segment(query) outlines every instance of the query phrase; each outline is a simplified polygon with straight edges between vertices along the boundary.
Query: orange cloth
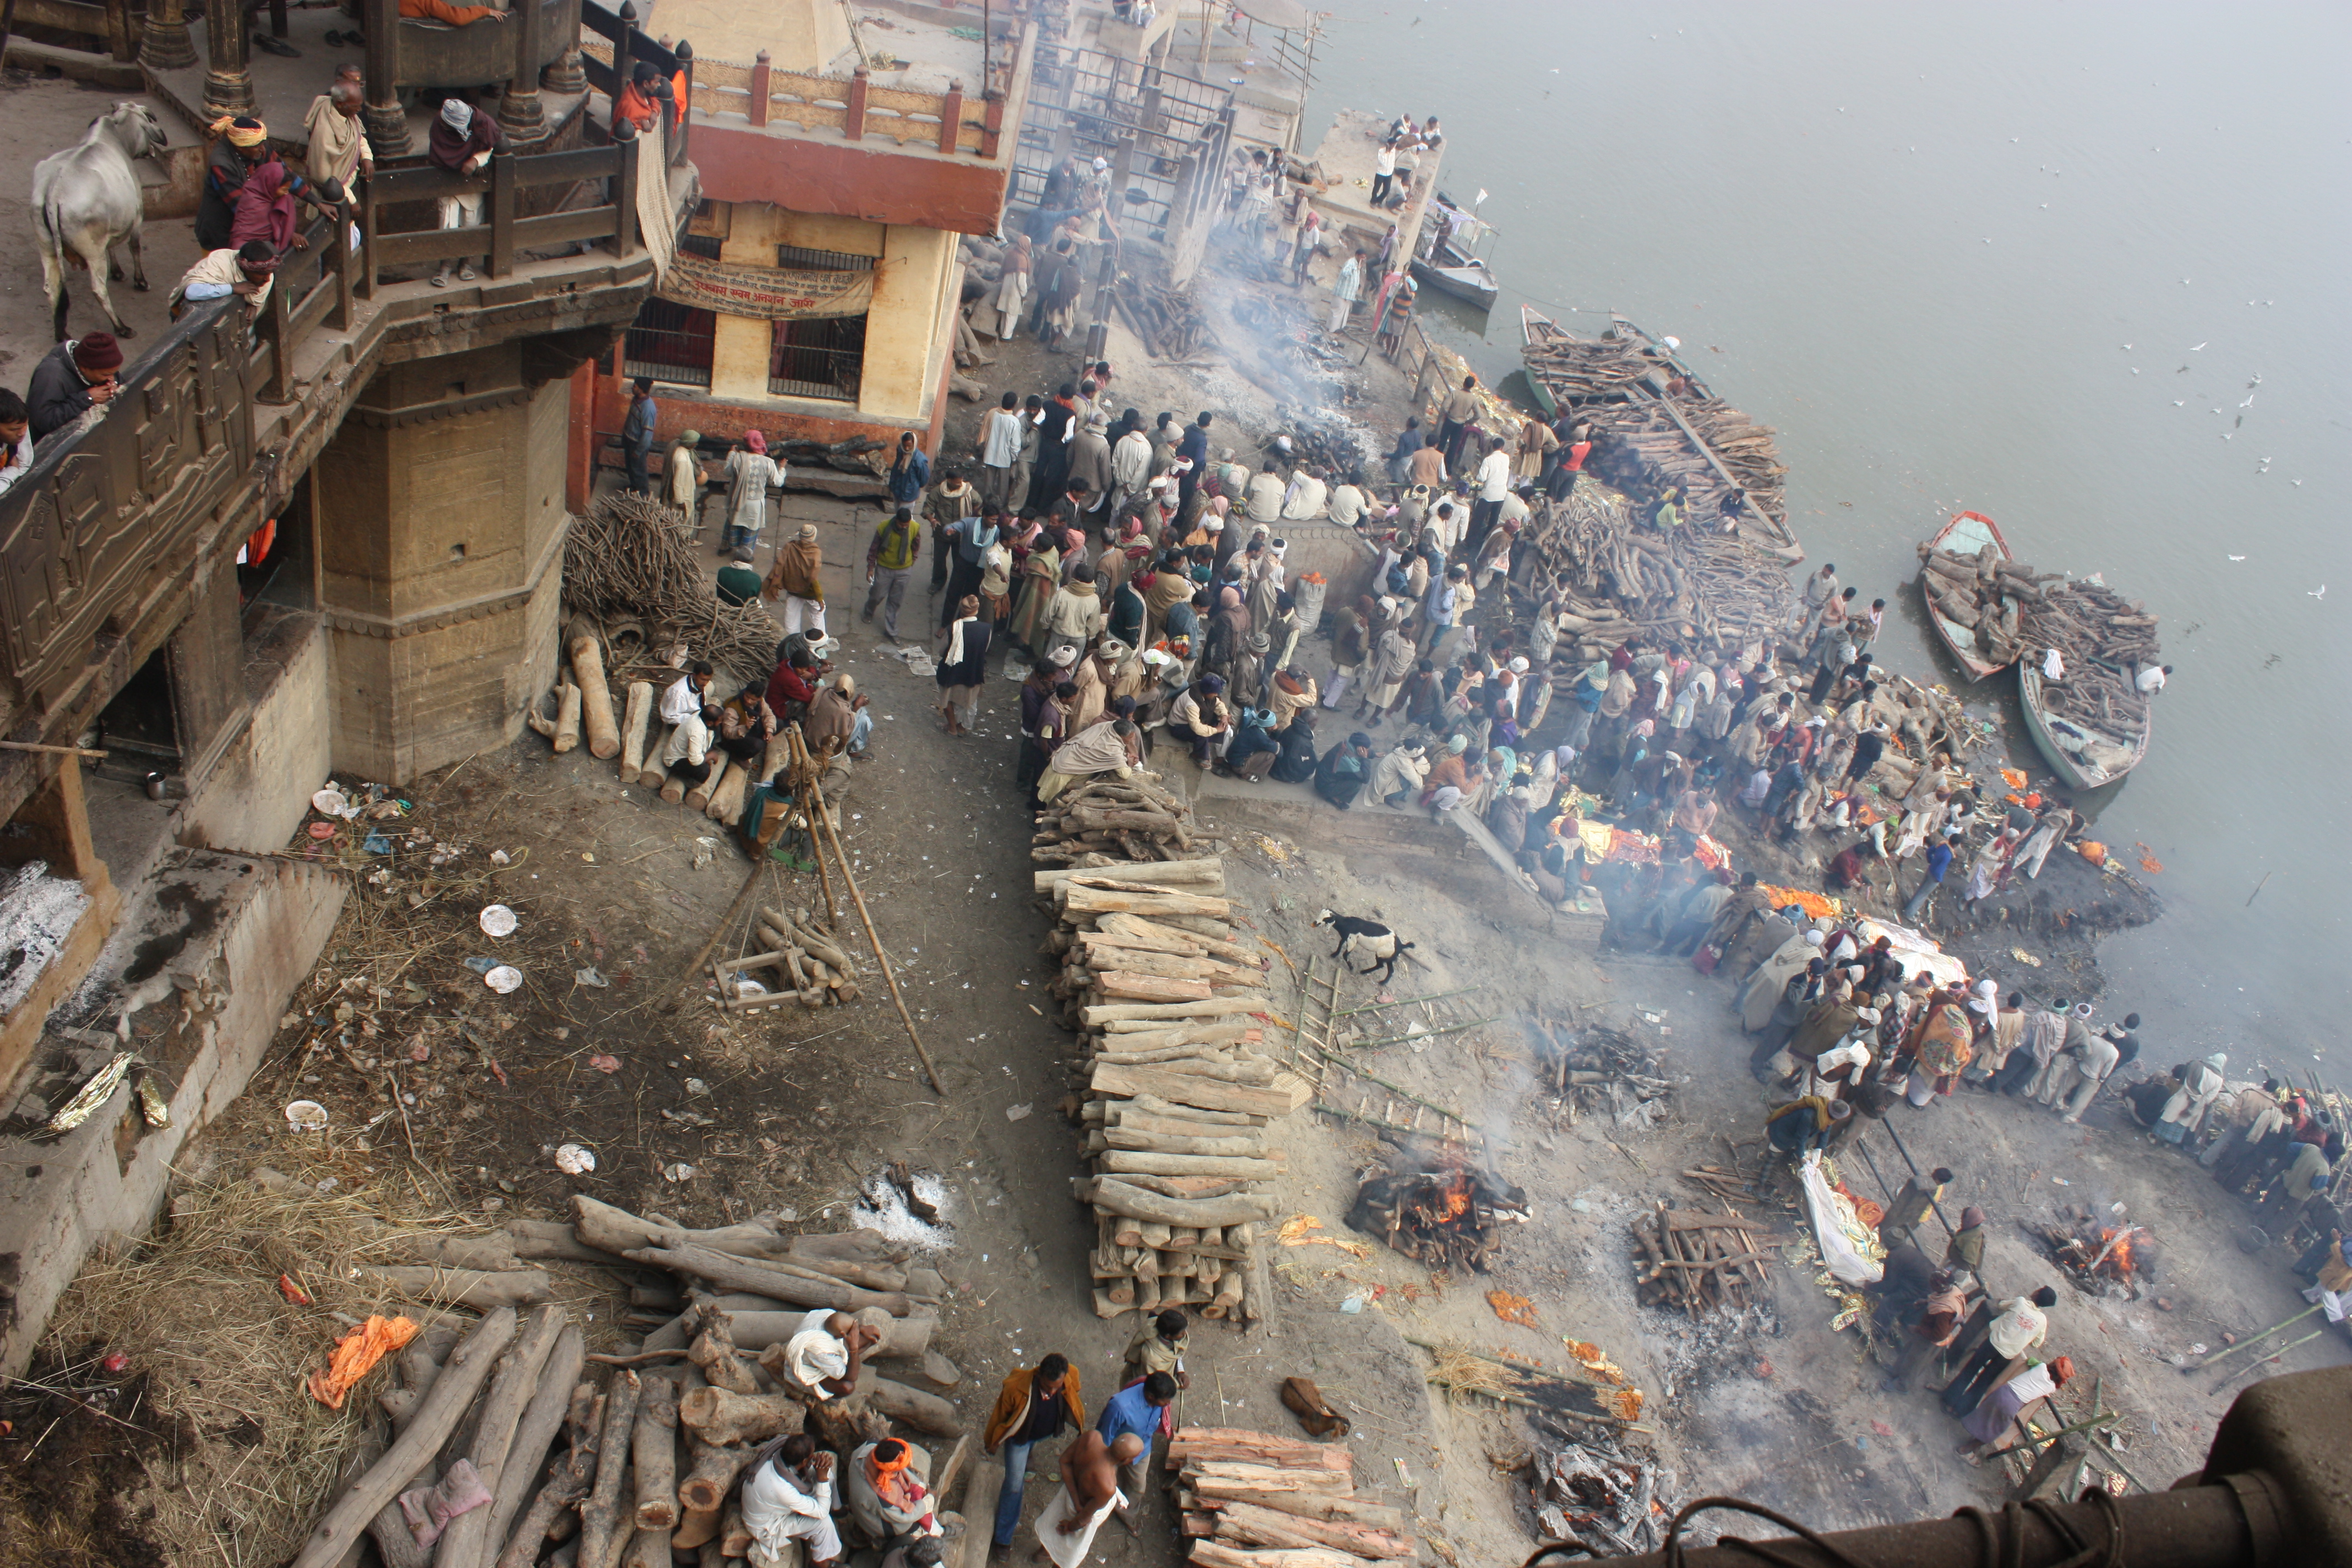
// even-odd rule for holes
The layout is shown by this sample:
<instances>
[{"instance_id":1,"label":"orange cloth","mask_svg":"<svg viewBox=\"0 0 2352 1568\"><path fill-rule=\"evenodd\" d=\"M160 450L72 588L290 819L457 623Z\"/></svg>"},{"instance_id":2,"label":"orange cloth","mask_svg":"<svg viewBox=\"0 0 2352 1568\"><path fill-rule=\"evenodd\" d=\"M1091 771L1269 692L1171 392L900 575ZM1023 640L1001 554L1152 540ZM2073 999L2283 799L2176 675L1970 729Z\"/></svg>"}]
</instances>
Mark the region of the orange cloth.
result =
<instances>
[{"instance_id":1,"label":"orange cloth","mask_svg":"<svg viewBox=\"0 0 2352 1568\"><path fill-rule=\"evenodd\" d=\"M372 1314L363 1324L349 1331L336 1345L326 1370L312 1373L307 1382L308 1393L331 1409L341 1409L346 1393L385 1355L402 1348L418 1333L419 1326L405 1316L389 1320Z\"/></svg>"},{"instance_id":2,"label":"orange cloth","mask_svg":"<svg viewBox=\"0 0 2352 1568\"><path fill-rule=\"evenodd\" d=\"M615 117L631 121L642 132L652 128L659 117L656 103L640 93L633 81L624 86L614 110ZM429 3L440 3L440 0L429 0Z\"/></svg>"},{"instance_id":3,"label":"orange cloth","mask_svg":"<svg viewBox=\"0 0 2352 1568\"><path fill-rule=\"evenodd\" d=\"M436 20L452 26L462 27L502 13L499 8L487 5L459 6L449 4L447 0L400 0L399 15L406 18Z\"/></svg>"}]
</instances>

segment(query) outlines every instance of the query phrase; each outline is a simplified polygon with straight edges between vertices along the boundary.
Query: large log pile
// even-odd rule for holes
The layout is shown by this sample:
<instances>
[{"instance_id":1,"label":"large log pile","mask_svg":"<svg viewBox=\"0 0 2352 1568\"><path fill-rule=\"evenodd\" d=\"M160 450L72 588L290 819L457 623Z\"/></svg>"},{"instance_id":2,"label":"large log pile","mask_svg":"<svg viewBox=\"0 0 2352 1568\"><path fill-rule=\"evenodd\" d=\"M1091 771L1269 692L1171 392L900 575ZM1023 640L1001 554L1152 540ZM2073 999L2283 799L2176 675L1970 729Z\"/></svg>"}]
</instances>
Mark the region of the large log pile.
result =
<instances>
[{"instance_id":1,"label":"large log pile","mask_svg":"<svg viewBox=\"0 0 2352 1568\"><path fill-rule=\"evenodd\" d=\"M1724 1214L1674 1210L1661 1200L1653 1212L1636 1217L1632 1228L1639 1250L1635 1258L1638 1300L1646 1305L1676 1304L1695 1319L1711 1309L1731 1310L1747 1306L1753 1293L1768 1293L1769 1282L1765 1266L1770 1255L1758 1247L1751 1233L1761 1227L1727 1208Z\"/></svg>"},{"instance_id":2,"label":"large log pile","mask_svg":"<svg viewBox=\"0 0 2352 1568\"><path fill-rule=\"evenodd\" d=\"M1412 1559L1420 1549L1402 1510L1358 1498L1352 1474L1352 1453L1345 1444L1321 1444L1242 1429L1186 1426L1176 1431L1167 1449L1166 1466L1177 1473L1181 1534L1190 1540L1189 1561L1199 1568L1370 1568Z\"/></svg>"},{"instance_id":3,"label":"large log pile","mask_svg":"<svg viewBox=\"0 0 2352 1568\"><path fill-rule=\"evenodd\" d=\"M771 1436L808 1427L829 1448L891 1434L960 1438L956 1407L930 1389L955 1387L961 1374L929 1347L940 1284L934 1271L905 1266L875 1231L787 1236L765 1220L693 1230L575 1194L572 1224L516 1220L491 1238L507 1256L669 1269L687 1305L629 1357L586 1356L582 1331L559 1307L542 1306L524 1319L500 1305L463 1336L446 1327L423 1332L398 1359L401 1384L380 1396L396 1438L314 1527L296 1568L339 1564L362 1531L373 1535L382 1562L398 1568L527 1568L542 1561L610 1568L651 1568L681 1558L714 1567L745 1558L750 1543L731 1499L755 1448ZM780 1381L782 1347L814 1307L849 1312L879 1335L853 1395L812 1407ZM419 1488L466 1497L461 1460L472 1467L488 1500L454 1517L437 1541L420 1542L406 1505L425 1506ZM929 1473L932 1491L944 1497L967 1446ZM607 1383L583 1380L590 1359L614 1366Z\"/></svg>"},{"instance_id":4,"label":"large log pile","mask_svg":"<svg viewBox=\"0 0 2352 1568\"><path fill-rule=\"evenodd\" d=\"M2024 657L2039 662L2045 649L2057 648L2063 664L2063 679L2041 684L2042 700L2051 713L2095 733L2116 738L2125 751L2131 750L2147 726L2148 704L2135 684L2136 667L2160 664L2157 635L2158 617L2147 612L2145 601L2126 601L2096 578L2051 584L2040 599L2024 605L2021 626Z\"/></svg>"},{"instance_id":5,"label":"large log pile","mask_svg":"<svg viewBox=\"0 0 2352 1568\"><path fill-rule=\"evenodd\" d=\"M1181 360L1218 350L1219 344L1210 322L1187 290L1176 290L1142 284L1123 275L1114 295L1118 307L1153 358L1162 360Z\"/></svg>"},{"instance_id":6,"label":"large log pile","mask_svg":"<svg viewBox=\"0 0 2352 1568\"><path fill-rule=\"evenodd\" d=\"M2036 574L2031 565L2002 558L1990 542L1972 557L1923 543L1917 547L1922 560L1921 588L1931 607L1945 619L1972 631L1979 657L1996 667L2014 663L2021 650L2021 625L2025 605L2041 603L2046 596L2046 585L2063 582L2058 574Z\"/></svg>"},{"instance_id":7,"label":"large log pile","mask_svg":"<svg viewBox=\"0 0 2352 1568\"><path fill-rule=\"evenodd\" d=\"M1793 616L1794 594L1780 557L1716 528L1692 523L1662 531L1641 518L1626 494L1595 479L1584 479L1564 501L1539 500L1528 533L1545 568L1568 578L1570 591L1555 655L1554 685L1561 689L1586 664L1636 637L1726 654L1774 638L1786 629Z\"/></svg>"},{"instance_id":8,"label":"large log pile","mask_svg":"<svg viewBox=\"0 0 2352 1568\"><path fill-rule=\"evenodd\" d=\"M1144 771L1137 770L1125 778L1100 774L1071 784L1036 814L1031 858L1039 862L1067 864L1092 857L1139 861L1176 860L1192 850L1190 805L1160 787Z\"/></svg>"},{"instance_id":9,"label":"large log pile","mask_svg":"<svg viewBox=\"0 0 2352 1568\"><path fill-rule=\"evenodd\" d=\"M1036 874L1056 920L1045 949L1061 966L1050 990L1064 1002L1059 1022L1080 1033L1081 1120L1091 1175L1075 1183L1075 1194L1095 1211L1098 1242L1090 1258L1097 1315L1196 1305L1211 1319L1263 1315L1263 1272L1252 1281L1256 1230L1275 1212L1265 1184L1283 1168L1281 1150L1269 1144L1267 1125L1307 1102L1312 1089L1266 1051L1260 1020L1271 1015L1265 955L1234 926L1217 860L1172 865L1179 878L1151 883L1084 871Z\"/></svg>"}]
</instances>

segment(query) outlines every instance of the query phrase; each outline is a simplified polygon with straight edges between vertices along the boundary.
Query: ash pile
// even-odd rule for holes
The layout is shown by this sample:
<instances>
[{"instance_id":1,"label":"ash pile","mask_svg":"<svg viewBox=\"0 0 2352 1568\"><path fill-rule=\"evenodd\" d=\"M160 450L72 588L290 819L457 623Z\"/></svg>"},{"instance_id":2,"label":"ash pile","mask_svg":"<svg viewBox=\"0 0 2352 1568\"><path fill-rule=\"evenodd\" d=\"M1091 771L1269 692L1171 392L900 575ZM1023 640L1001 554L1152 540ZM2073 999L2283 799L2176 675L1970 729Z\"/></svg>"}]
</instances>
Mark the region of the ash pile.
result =
<instances>
[{"instance_id":1,"label":"ash pile","mask_svg":"<svg viewBox=\"0 0 2352 1568\"><path fill-rule=\"evenodd\" d=\"M1549 1087L1555 1111L1564 1111L1570 1126L1582 1115L1606 1115L1616 1127L1647 1131L1668 1118L1674 1087L1667 1074L1667 1050L1663 1044L1640 1040L1622 1030L1598 1026L1578 1028L1567 1023L1538 1016L1527 1022L1534 1045L1538 1075Z\"/></svg>"},{"instance_id":2,"label":"ash pile","mask_svg":"<svg viewBox=\"0 0 2352 1568\"><path fill-rule=\"evenodd\" d=\"M1353 471L1378 472L1358 426L1326 414L1278 405L1276 412L1279 432L1263 438L1260 446L1270 462L1288 467L1305 463L1341 476Z\"/></svg>"},{"instance_id":3,"label":"ash pile","mask_svg":"<svg viewBox=\"0 0 2352 1568\"><path fill-rule=\"evenodd\" d=\"M1234 299L1231 312L1254 340L1258 369L1251 375L1280 396L1311 407L1351 406L1364 400L1349 374L1366 351L1360 343L1328 335L1310 304L1288 295L1244 291ZM1235 350L1232 356L1238 362L1244 355Z\"/></svg>"},{"instance_id":4,"label":"ash pile","mask_svg":"<svg viewBox=\"0 0 2352 1568\"><path fill-rule=\"evenodd\" d=\"M1677 1505L1669 1493L1676 1482L1673 1472L1651 1458L1631 1452L1612 1437L1593 1437L1578 1440L1557 1439L1558 1447L1538 1447L1529 1462L1529 1494L1538 1534L1547 1541L1581 1543L1596 1556L1636 1554L1659 1549Z\"/></svg>"},{"instance_id":5,"label":"ash pile","mask_svg":"<svg viewBox=\"0 0 2352 1568\"><path fill-rule=\"evenodd\" d=\"M1500 1248L1507 1226L1526 1223L1532 1216L1524 1190L1472 1163L1462 1151L1418 1139L1401 1147L1387 1167L1365 1173L1346 1219L1348 1226L1433 1268L1486 1271Z\"/></svg>"}]
</instances>

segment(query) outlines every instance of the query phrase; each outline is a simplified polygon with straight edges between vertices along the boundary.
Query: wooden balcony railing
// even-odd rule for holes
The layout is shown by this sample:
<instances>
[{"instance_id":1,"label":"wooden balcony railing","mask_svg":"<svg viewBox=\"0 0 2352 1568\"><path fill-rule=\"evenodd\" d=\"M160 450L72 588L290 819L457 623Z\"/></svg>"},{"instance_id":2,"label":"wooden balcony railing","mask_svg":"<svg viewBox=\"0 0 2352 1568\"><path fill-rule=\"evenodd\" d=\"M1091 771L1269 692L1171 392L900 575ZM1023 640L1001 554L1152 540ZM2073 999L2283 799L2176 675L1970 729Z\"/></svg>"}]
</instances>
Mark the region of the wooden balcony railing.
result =
<instances>
[{"instance_id":1,"label":"wooden balcony railing","mask_svg":"<svg viewBox=\"0 0 2352 1568\"><path fill-rule=\"evenodd\" d=\"M614 256L626 256L638 247L635 191L639 178L640 142L632 135L606 146L519 156L500 149L479 174L461 175L433 166L380 170L365 189L362 258L356 291L371 298L385 269L486 255L493 279L510 274L518 253L585 241L604 241ZM385 210L405 204L411 206L465 191L484 192L482 224L467 228L384 231ZM518 211L521 193L560 187L599 187L598 205L520 216Z\"/></svg>"}]
</instances>

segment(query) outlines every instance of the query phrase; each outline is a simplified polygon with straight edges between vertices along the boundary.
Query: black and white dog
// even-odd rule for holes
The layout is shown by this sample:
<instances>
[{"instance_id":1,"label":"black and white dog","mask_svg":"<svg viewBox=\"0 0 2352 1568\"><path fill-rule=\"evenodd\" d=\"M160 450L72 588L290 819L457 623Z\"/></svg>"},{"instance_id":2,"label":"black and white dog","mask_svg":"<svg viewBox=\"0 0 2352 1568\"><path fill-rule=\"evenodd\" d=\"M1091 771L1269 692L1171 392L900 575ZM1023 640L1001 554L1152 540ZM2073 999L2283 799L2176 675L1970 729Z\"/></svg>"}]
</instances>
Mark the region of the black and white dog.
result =
<instances>
[{"instance_id":1,"label":"black and white dog","mask_svg":"<svg viewBox=\"0 0 2352 1568\"><path fill-rule=\"evenodd\" d=\"M1363 956L1372 961L1356 973L1367 974L1381 970L1381 984L1390 984L1399 958L1416 944L1401 941L1390 927L1370 920L1337 914L1327 908L1319 912L1313 926L1328 926L1339 933L1340 941L1332 956Z\"/></svg>"}]
</instances>

